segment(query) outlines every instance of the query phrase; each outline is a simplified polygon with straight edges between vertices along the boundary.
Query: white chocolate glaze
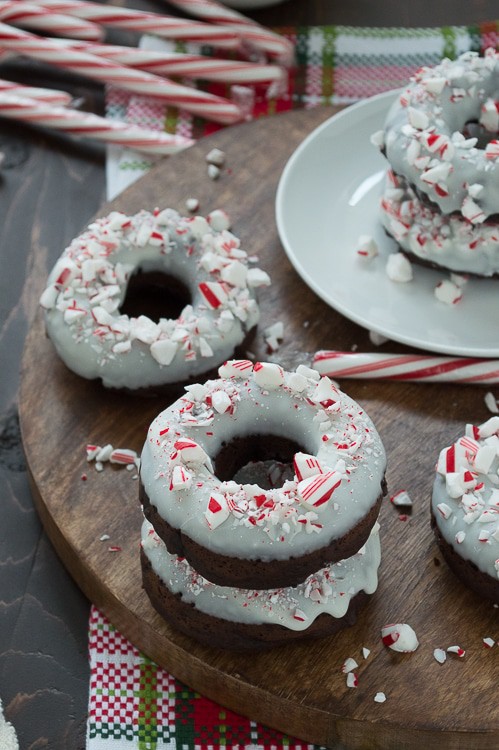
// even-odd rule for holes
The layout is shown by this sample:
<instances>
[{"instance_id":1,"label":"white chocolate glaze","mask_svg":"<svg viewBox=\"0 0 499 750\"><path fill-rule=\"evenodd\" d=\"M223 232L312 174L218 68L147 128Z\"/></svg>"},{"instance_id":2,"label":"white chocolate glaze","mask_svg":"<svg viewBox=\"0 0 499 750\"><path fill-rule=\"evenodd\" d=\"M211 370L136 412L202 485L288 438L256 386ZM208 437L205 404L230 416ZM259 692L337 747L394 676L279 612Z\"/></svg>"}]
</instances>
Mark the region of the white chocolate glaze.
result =
<instances>
[{"instance_id":1,"label":"white chocolate glaze","mask_svg":"<svg viewBox=\"0 0 499 750\"><path fill-rule=\"evenodd\" d=\"M94 222L66 248L50 274L40 302L45 311L46 329L59 355L69 368L79 375L89 379L100 378L105 386L135 389L185 381L217 366L226 359L243 340L246 334L258 321L259 313L254 291L256 287L270 283L268 276L258 268L249 268L247 253L240 248L239 240L227 230L215 231L203 217L184 218L172 209L151 212L143 210L133 216L115 212ZM177 320L163 319L156 323L146 316L131 318L120 313L130 277L138 271L161 272L183 281L190 292L192 303L185 306Z\"/></svg>"},{"instance_id":2,"label":"white chocolate glaze","mask_svg":"<svg viewBox=\"0 0 499 750\"><path fill-rule=\"evenodd\" d=\"M472 561L483 572L499 580L499 417L493 417L480 426L467 425L465 434L451 446L442 450L439 456L432 497L432 509L438 528L446 542L464 559Z\"/></svg>"},{"instance_id":3,"label":"white chocolate glaze","mask_svg":"<svg viewBox=\"0 0 499 750\"><path fill-rule=\"evenodd\" d=\"M499 53L489 48L483 58L472 52L466 52L454 61L446 59L433 68L421 67L390 109L386 119L383 139L377 139L395 173L403 176L436 203L444 215L458 210L472 223L479 223L499 211L499 143L493 138L499 129L495 105L499 92ZM477 138L467 138L462 134L465 124L471 121L481 122L493 140L483 148L477 147Z\"/></svg>"},{"instance_id":4,"label":"white chocolate glaze","mask_svg":"<svg viewBox=\"0 0 499 750\"><path fill-rule=\"evenodd\" d=\"M423 204L408 184L401 178L389 173L381 202L381 221L386 230L396 241L401 248L423 260L453 271L488 276L499 273L499 223L473 224L456 214L446 215Z\"/></svg>"},{"instance_id":5,"label":"white chocolate glaze","mask_svg":"<svg viewBox=\"0 0 499 750\"><path fill-rule=\"evenodd\" d=\"M375 524L368 540L362 549L350 558L326 567L311 575L302 583L295 587L266 590L251 590L218 586L208 581L196 572L185 559L170 554L148 521L143 520L141 546L154 571L172 593L181 595L182 601L209 615L236 623L259 624L277 624L296 631L306 630L320 614L326 613L335 618L342 618L347 612L351 599L361 591L371 594L376 591L381 554L379 536L379 525Z\"/></svg>"},{"instance_id":6,"label":"white chocolate glaze","mask_svg":"<svg viewBox=\"0 0 499 750\"><path fill-rule=\"evenodd\" d=\"M372 422L361 407L336 387L329 379L301 365L296 372L285 372L277 364L230 361L220 368L221 378L201 385L188 386L186 395L161 413L150 426L141 456L141 479L150 502L170 525L211 551L233 557L268 561L299 556L320 548L342 537L374 507L380 495L386 464L384 448ZM223 445L236 437L248 437L255 435L287 437L300 445L308 456L295 455L295 476L275 489L265 490L258 486L221 480L215 476L211 463Z\"/></svg>"}]
</instances>

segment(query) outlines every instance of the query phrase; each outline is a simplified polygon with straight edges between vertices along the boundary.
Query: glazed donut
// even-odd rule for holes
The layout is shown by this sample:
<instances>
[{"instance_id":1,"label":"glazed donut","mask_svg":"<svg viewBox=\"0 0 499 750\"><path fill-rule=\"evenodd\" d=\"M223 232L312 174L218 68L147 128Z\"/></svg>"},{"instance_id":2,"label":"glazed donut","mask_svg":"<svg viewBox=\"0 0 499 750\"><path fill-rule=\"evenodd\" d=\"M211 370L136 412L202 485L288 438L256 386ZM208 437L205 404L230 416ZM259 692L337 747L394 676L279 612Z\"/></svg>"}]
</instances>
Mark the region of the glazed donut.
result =
<instances>
[{"instance_id":1,"label":"glazed donut","mask_svg":"<svg viewBox=\"0 0 499 750\"><path fill-rule=\"evenodd\" d=\"M145 515L172 555L184 556L197 572L217 585L257 589L294 586L325 565L350 557L366 543L377 517L385 485L385 452L378 434L364 410L326 378L301 364L295 372L285 372L277 363L252 363L247 360L232 360L219 367L220 378L187 387L185 396L159 414L151 425L142 451L140 475L141 499ZM291 478L271 488L236 479L243 465L271 459L293 463Z\"/></svg>"},{"instance_id":2,"label":"glazed donut","mask_svg":"<svg viewBox=\"0 0 499 750\"><path fill-rule=\"evenodd\" d=\"M462 581L480 595L499 605L499 488L497 484L497 476L499 468L499 417L495 416L480 426L467 425L465 434L449 447L444 448L439 455L431 503L433 527L442 553L451 568Z\"/></svg>"},{"instance_id":3,"label":"glazed donut","mask_svg":"<svg viewBox=\"0 0 499 750\"><path fill-rule=\"evenodd\" d=\"M247 254L240 246L239 240L222 224L222 229L214 229L204 217L184 218L172 209L151 212L143 210L132 216L114 212L93 222L63 253L50 274L40 302L45 311L46 330L60 357L70 369L84 378L101 380L105 386L135 391L187 381L213 369L233 353L260 317L254 289L270 283L268 275L257 267L250 268ZM129 316L120 312L129 284L142 273L166 276L184 286L190 299L176 319L162 317L156 322L146 315Z\"/></svg>"},{"instance_id":4,"label":"glazed donut","mask_svg":"<svg viewBox=\"0 0 499 750\"><path fill-rule=\"evenodd\" d=\"M386 183L381 202L381 221L386 231L398 244L404 253L425 264L459 273L464 273L482 276L491 276L499 273L499 225L490 222L474 225L456 214L444 215L434 207L424 203L403 179L390 173Z\"/></svg>"},{"instance_id":5,"label":"glazed donut","mask_svg":"<svg viewBox=\"0 0 499 750\"><path fill-rule=\"evenodd\" d=\"M490 48L482 58L476 52L467 52L454 61L445 59L433 68L421 68L389 110L385 123L383 137L378 141L396 175L404 177L407 182L436 205L443 214L457 212L472 224L479 224L499 212L499 141L493 139L499 130L499 117L495 101L499 92L499 53ZM477 123L482 126L489 142L481 145L476 137L469 137L470 129Z\"/></svg>"},{"instance_id":6,"label":"glazed donut","mask_svg":"<svg viewBox=\"0 0 499 750\"><path fill-rule=\"evenodd\" d=\"M149 522L145 520L142 527L141 544L141 559L143 583L153 605L166 621L188 635L213 647L240 650L260 650L307 638L326 637L346 626L354 624L359 609L377 589L380 559L379 525L375 524L364 547L349 559L326 567L311 575L302 583L295 587L259 591L219 586L208 581L193 569L186 560L169 553Z\"/></svg>"}]
</instances>

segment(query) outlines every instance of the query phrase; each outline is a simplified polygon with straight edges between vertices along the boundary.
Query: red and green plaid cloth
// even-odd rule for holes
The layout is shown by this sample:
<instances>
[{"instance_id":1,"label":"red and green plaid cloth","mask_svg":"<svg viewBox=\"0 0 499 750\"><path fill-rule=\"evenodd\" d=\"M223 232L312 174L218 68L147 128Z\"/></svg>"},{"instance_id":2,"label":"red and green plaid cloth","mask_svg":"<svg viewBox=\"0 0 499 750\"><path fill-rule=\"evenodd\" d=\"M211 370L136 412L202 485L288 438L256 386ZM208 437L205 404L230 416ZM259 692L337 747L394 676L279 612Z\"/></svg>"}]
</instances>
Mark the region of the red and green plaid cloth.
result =
<instances>
[{"instance_id":1,"label":"red and green plaid cloth","mask_svg":"<svg viewBox=\"0 0 499 750\"><path fill-rule=\"evenodd\" d=\"M162 750L215 750L220 747L262 750L299 750L313 747L262 727L221 707L193 692L134 648L96 609L92 608L90 623L90 658L91 672L87 750ZM414 71L422 65L436 64L444 55L452 58L467 50L481 51L490 46L497 47L499 39L499 21L465 27L415 28L359 28L334 26L287 29L280 30L295 43L297 64L291 72L287 94L278 99L267 99L264 87L255 90L253 116L258 117L299 108L309 108L317 105L347 103L403 86ZM154 129L162 129L197 138L219 128L190 115L115 89L109 89L106 114ZM108 164L108 182L110 198L145 171L149 164L133 152L112 150ZM204 84L203 88L214 93L230 97L230 89L222 84Z\"/></svg>"},{"instance_id":2,"label":"red and green plaid cloth","mask_svg":"<svg viewBox=\"0 0 499 750\"><path fill-rule=\"evenodd\" d=\"M87 725L87 750L215 750L219 747L262 750L313 750L315 746L294 740L238 715L191 690L149 659L124 638L96 608L92 606L89 627L89 646L91 671L89 713Z\"/></svg>"}]
</instances>

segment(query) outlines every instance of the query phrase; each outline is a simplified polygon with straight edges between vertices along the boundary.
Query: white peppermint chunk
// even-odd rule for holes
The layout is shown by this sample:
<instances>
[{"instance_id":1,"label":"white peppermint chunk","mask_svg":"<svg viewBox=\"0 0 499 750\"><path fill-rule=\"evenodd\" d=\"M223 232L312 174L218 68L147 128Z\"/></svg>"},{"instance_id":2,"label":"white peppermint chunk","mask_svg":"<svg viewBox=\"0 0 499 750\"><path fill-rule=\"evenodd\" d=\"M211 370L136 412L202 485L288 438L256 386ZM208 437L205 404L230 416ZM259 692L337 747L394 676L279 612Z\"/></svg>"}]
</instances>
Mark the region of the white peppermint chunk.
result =
<instances>
[{"instance_id":1,"label":"white peppermint chunk","mask_svg":"<svg viewBox=\"0 0 499 750\"><path fill-rule=\"evenodd\" d=\"M178 349L179 344L169 339L160 339L153 342L150 347L150 351L152 356L160 365L167 366L172 362Z\"/></svg>"},{"instance_id":2,"label":"white peppermint chunk","mask_svg":"<svg viewBox=\"0 0 499 750\"><path fill-rule=\"evenodd\" d=\"M220 390L214 392L211 396L212 405L215 410L220 414L224 414L231 406L231 400L229 396L225 391Z\"/></svg>"},{"instance_id":3,"label":"white peppermint chunk","mask_svg":"<svg viewBox=\"0 0 499 750\"><path fill-rule=\"evenodd\" d=\"M408 259L401 253L395 253L389 256L386 266L386 272L389 279L397 283L406 283L412 280L413 276L412 266Z\"/></svg>"}]
</instances>

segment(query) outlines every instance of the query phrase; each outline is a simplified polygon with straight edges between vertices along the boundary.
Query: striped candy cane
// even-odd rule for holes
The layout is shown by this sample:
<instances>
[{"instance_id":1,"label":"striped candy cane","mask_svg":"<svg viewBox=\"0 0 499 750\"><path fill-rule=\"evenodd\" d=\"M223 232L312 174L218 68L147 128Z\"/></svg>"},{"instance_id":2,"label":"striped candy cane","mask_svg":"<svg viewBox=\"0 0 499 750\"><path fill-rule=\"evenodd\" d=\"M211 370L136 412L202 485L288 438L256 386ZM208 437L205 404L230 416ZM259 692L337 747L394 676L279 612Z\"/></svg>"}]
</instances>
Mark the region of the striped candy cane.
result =
<instances>
[{"instance_id":1,"label":"striped candy cane","mask_svg":"<svg viewBox=\"0 0 499 750\"><path fill-rule=\"evenodd\" d=\"M312 365L320 374L335 378L379 379L415 382L449 382L465 384L480 384L489 385L499 383L499 360L423 355L403 355L372 353L358 353L323 350L317 352L314 356Z\"/></svg>"},{"instance_id":2,"label":"striped candy cane","mask_svg":"<svg viewBox=\"0 0 499 750\"><path fill-rule=\"evenodd\" d=\"M258 50L280 59L283 64L291 64L293 57L293 47L289 41L260 25L236 11L225 6L214 0L168 0L172 5L200 19L223 26L239 34L245 41Z\"/></svg>"},{"instance_id":3,"label":"striped candy cane","mask_svg":"<svg viewBox=\"0 0 499 750\"><path fill-rule=\"evenodd\" d=\"M0 47L23 54L106 83L110 83L135 93L154 98L185 109L199 116L225 124L236 122L242 118L239 108L228 100L185 86L180 85L154 75L122 66L90 54L71 49L53 40L39 37L0 23Z\"/></svg>"},{"instance_id":4,"label":"striped candy cane","mask_svg":"<svg viewBox=\"0 0 499 750\"><path fill-rule=\"evenodd\" d=\"M20 0L0 0L0 21L18 26L26 27L33 30L51 34L57 34L63 36L74 37L78 39L98 41L103 37L103 29L95 23L50 11L33 3L24 2Z\"/></svg>"},{"instance_id":5,"label":"striped candy cane","mask_svg":"<svg viewBox=\"0 0 499 750\"><path fill-rule=\"evenodd\" d=\"M123 65L147 71L156 75L173 76L224 82L231 84L284 81L286 75L284 69L278 65L254 63L234 60L217 59L195 54L167 52L141 49L123 46L64 40L73 49L87 52Z\"/></svg>"},{"instance_id":6,"label":"striped candy cane","mask_svg":"<svg viewBox=\"0 0 499 750\"><path fill-rule=\"evenodd\" d=\"M238 49L240 42L239 37L232 29L200 22L137 10L101 4L84 0L31 0L38 5L47 9L104 25L141 33L148 33L169 39L198 42L228 49Z\"/></svg>"},{"instance_id":7,"label":"striped candy cane","mask_svg":"<svg viewBox=\"0 0 499 750\"><path fill-rule=\"evenodd\" d=\"M48 104L52 104L61 106L65 106L71 102L71 95L65 92L54 89L48 89L40 87L33 87L19 84L2 79L0 79L0 92L13 95L20 96L42 101Z\"/></svg>"},{"instance_id":8,"label":"striped candy cane","mask_svg":"<svg viewBox=\"0 0 499 750\"><path fill-rule=\"evenodd\" d=\"M52 104L0 91L0 116L62 131L75 136L90 138L127 147L151 154L172 154L191 146L194 141L182 137L148 130L114 120L109 120L93 114L81 112L67 107L54 106Z\"/></svg>"}]
</instances>

